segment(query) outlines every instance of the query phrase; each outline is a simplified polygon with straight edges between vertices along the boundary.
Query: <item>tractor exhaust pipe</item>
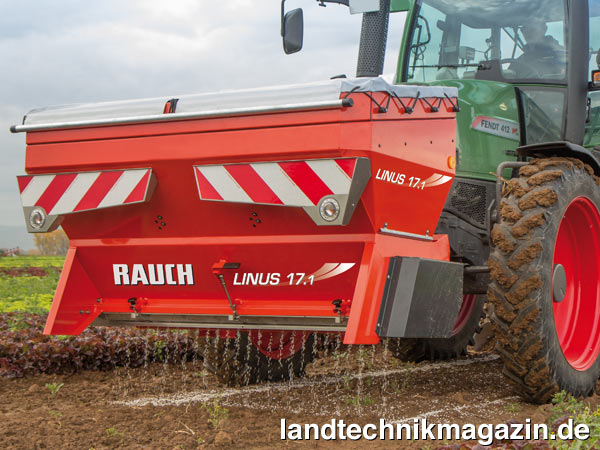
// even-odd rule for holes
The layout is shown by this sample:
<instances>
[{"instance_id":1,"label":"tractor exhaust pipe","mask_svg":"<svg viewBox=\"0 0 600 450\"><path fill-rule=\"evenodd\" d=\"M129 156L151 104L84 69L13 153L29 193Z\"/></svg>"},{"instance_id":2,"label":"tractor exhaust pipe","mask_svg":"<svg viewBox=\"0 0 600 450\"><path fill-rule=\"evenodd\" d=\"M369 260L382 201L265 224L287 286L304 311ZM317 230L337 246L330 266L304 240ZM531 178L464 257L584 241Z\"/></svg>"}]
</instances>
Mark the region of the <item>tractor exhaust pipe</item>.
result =
<instances>
[{"instance_id":1,"label":"tractor exhaust pipe","mask_svg":"<svg viewBox=\"0 0 600 450\"><path fill-rule=\"evenodd\" d=\"M357 66L357 77L377 77L383 73L389 21L390 4L390 0L380 0L380 11L364 13L363 17Z\"/></svg>"}]
</instances>

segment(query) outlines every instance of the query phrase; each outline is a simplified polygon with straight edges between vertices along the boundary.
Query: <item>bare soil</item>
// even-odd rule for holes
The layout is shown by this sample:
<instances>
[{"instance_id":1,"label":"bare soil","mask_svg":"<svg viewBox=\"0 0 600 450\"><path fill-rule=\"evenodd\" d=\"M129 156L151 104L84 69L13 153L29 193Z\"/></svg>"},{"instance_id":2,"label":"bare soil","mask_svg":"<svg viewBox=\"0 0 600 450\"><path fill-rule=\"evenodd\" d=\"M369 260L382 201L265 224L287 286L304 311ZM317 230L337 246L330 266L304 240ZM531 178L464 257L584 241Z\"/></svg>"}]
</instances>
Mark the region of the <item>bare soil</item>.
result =
<instances>
[{"instance_id":1,"label":"bare soil","mask_svg":"<svg viewBox=\"0 0 600 450\"><path fill-rule=\"evenodd\" d=\"M112 448L245 448L258 449L285 448L299 445L312 448L328 448L341 444L343 448L439 448L444 442L328 442L324 441L294 442L280 440L280 419L285 418L290 423L328 423L332 418L343 419L347 423L378 423L381 417L391 421L409 422L416 418L427 418L430 423L504 423L510 420L524 422L528 417L534 423L547 422L550 407L521 403L504 380L500 360L493 354L471 352L467 358L445 362L407 364L395 360L381 347L341 348L323 355L309 367L305 377L287 382L235 388L225 388L197 362L177 366L156 364L137 369L119 368L110 372L83 372L69 376L43 375L19 379L0 379L0 440L3 448L95 449ZM53 396L46 384L57 386L64 383ZM590 402L595 405L600 400L595 396Z\"/></svg>"}]
</instances>

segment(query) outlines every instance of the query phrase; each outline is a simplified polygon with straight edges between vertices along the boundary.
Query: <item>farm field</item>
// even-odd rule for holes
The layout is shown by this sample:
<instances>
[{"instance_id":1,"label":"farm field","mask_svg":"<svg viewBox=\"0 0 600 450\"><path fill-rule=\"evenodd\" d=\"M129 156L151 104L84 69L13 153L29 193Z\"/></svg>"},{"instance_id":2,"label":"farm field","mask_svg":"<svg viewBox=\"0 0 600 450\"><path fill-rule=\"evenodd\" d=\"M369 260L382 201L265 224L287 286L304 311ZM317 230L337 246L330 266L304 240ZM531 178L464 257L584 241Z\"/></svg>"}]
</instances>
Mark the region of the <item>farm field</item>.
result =
<instances>
[{"instance_id":1,"label":"farm field","mask_svg":"<svg viewBox=\"0 0 600 450\"><path fill-rule=\"evenodd\" d=\"M357 424L378 423L380 418L397 423L412 423L414 419L426 418L430 423L490 423L525 422L559 424L572 415L591 423L593 434L600 435L598 406L600 399L597 395L583 402L558 396L554 405L530 405L515 397L502 375L502 364L493 352L471 350L467 356L457 360L411 364L395 360L383 345L347 347L333 341L319 349L319 357L308 367L306 376L285 382L242 387L225 387L202 365L202 355L212 343L194 333L150 330L88 329L80 337L43 336L41 332L62 262L62 258L0 258L0 415L0 436L3 448L64 448L68 449L133 448L189 449L202 448L330 448L340 445L344 448L476 448L475 442L462 446L450 441L397 441L293 442L280 440L280 422L326 424L334 418ZM488 448L550 448L547 443L497 442Z\"/></svg>"},{"instance_id":2,"label":"farm field","mask_svg":"<svg viewBox=\"0 0 600 450\"><path fill-rule=\"evenodd\" d=\"M39 314L44 314L48 312L64 260L63 256L19 256L15 257L0 257L0 313L12 311L24 311Z\"/></svg>"}]
</instances>

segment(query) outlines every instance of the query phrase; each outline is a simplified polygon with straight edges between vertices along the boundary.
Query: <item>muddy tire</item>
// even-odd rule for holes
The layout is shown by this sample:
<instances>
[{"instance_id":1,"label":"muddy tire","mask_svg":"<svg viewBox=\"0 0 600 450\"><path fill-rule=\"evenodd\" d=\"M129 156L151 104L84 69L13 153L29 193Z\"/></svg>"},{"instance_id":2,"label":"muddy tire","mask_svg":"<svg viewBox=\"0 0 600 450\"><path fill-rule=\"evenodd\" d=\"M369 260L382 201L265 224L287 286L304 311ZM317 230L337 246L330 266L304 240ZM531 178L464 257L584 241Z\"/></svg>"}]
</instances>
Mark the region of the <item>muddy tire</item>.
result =
<instances>
[{"instance_id":1,"label":"muddy tire","mask_svg":"<svg viewBox=\"0 0 600 450\"><path fill-rule=\"evenodd\" d=\"M212 372L225 384L229 386L243 386L268 381L282 381L303 376L306 365L314 359L316 353L314 343L314 334L298 332L291 336L286 334L286 338L302 340L297 350L288 350L284 354L276 348L279 343L267 342L261 342L247 332L239 332L237 338L233 339L223 338L214 340L205 353L204 362L205 367Z\"/></svg>"},{"instance_id":2,"label":"muddy tire","mask_svg":"<svg viewBox=\"0 0 600 450\"><path fill-rule=\"evenodd\" d=\"M492 230L494 247L489 259L492 281L488 290L488 298L494 308L491 316L497 340L497 350L504 363L504 373L519 395L530 402L541 403L549 401L554 393L564 390L576 396L593 394L600 372L600 327L598 323L600 312L599 274L600 270L600 179L594 175L592 169L578 160L569 158L536 159L520 169L519 176L506 183L499 210L500 221Z\"/></svg>"},{"instance_id":3,"label":"muddy tire","mask_svg":"<svg viewBox=\"0 0 600 450\"><path fill-rule=\"evenodd\" d=\"M474 336L481 331L481 322L485 315L484 309L485 301L485 296L465 295L452 336L448 338L435 338L419 339L415 338L389 339L388 347L393 356L403 361L412 362L419 362L425 360L445 360L465 355L468 346L474 344Z\"/></svg>"}]
</instances>

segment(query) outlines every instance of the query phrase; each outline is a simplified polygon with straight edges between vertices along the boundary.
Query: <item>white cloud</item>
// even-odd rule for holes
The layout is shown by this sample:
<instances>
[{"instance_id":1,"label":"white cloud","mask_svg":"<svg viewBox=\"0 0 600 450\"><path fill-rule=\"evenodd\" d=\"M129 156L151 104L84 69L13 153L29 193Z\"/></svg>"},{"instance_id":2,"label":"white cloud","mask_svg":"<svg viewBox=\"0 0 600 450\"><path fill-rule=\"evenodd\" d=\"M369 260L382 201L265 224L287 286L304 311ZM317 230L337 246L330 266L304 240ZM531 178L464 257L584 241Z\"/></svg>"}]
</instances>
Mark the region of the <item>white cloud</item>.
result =
<instances>
[{"instance_id":1,"label":"white cloud","mask_svg":"<svg viewBox=\"0 0 600 450\"><path fill-rule=\"evenodd\" d=\"M349 16L347 8L335 4L322 9L313 2L288 0L288 9L303 5L305 12L305 47L302 52L289 56L283 55L279 25L280 2L276 0L232 0L213 2L198 0L132 0L128 2L71 0L0 3L0 59L4 63L0 78L0 147L2 151L0 170L0 225L23 224L15 177L24 171L24 135L10 135L8 127L18 122L24 113L31 108L59 104L193 93L206 91L320 80L341 73L353 76L355 71L361 16Z\"/></svg>"}]
</instances>

